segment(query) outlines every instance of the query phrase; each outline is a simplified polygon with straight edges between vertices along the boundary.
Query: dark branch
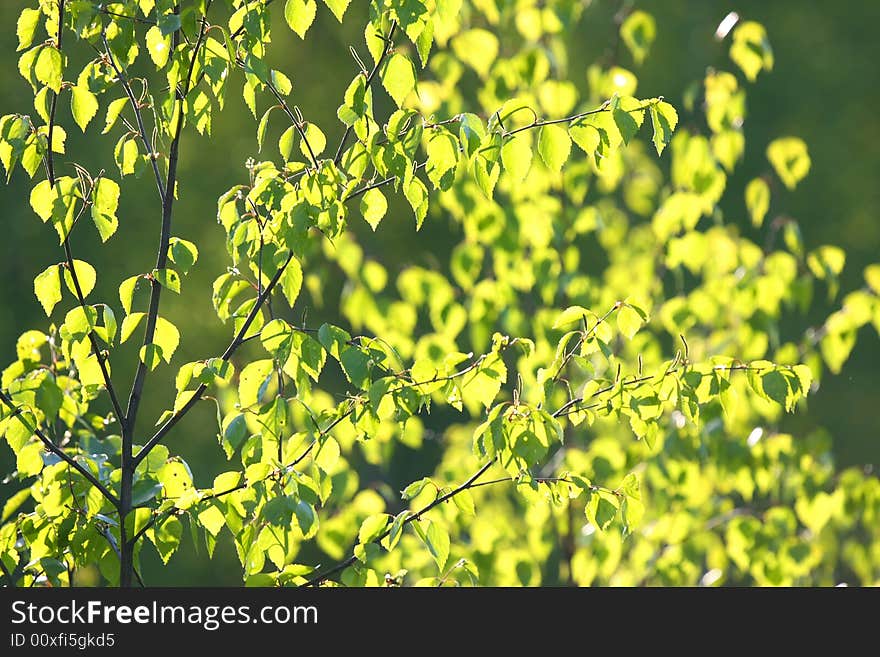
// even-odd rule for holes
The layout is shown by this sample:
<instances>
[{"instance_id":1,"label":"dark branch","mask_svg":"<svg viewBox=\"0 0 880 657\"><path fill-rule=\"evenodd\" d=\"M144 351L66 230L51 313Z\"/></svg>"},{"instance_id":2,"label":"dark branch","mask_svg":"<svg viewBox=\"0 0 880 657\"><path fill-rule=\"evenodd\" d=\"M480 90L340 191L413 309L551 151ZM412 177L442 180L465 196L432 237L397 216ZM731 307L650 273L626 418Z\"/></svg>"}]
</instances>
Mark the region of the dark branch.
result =
<instances>
[{"instance_id":1,"label":"dark branch","mask_svg":"<svg viewBox=\"0 0 880 657\"><path fill-rule=\"evenodd\" d=\"M464 482L454 489L436 499L405 519L400 527L404 527L414 521L420 519L421 516L442 503L454 497L463 491L474 487L475 483L494 463L494 459L487 462ZM357 560L356 556L352 555L346 560L306 581L302 586L314 586L319 584L353 564ZM378 543L391 533L390 527L372 542Z\"/></svg>"},{"instance_id":2,"label":"dark branch","mask_svg":"<svg viewBox=\"0 0 880 657\"><path fill-rule=\"evenodd\" d=\"M131 104L136 118L138 133L150 159L161 202L164 208L166 192L158 166L154 144L148 136L142 116L140 104L131 86L130 82L124 72L114 59L104 32L102 30L102 40L105 50L105 55Z\"/></svg>"},{"instance_id":3,"label":"dark branch","mask_svg":"<svg viewBox=\"0 0 880 657\"><path fill-rule=\"evenodd\" d=\"M287 266L294 256L291 251L288 257L272 278L256 301L245 321L221 357L226 362L244 341L246 333L264 303L282 276ZM192 408L201 398L207 388L207 384L202 383L183 407L163 424L133 458L134 468L149 452Z\"/></svg>"},{"instance_id":4,"label":"dark branch","mask_svg":"<svg viewBox=\"0 0 880 657\"><path fill-rule=\"evenodd\" d=\"M394 34L397 28L397 21L392 21L387 37L385 37L386 45L381 54L374 67L367 76L365 84L366 88L370 87L382 64L385 60L387 56L393 49L393 40ZM341 160L343 152L346 142L352 131L352 126L347 126L340 141L333 161L336 166Z\"/></svg>"},{"instance_id":5,"label":"dark branch","mask_svg":"<svg viewBox=\"0 0 880 657\"><path fill-rule=\"evenodd\" d=\"M197 57L206 35L207 22L203 17L198 38L194 48L182 89L178 98L179 108L174 136L170 148L167 177L164 187L160 241L156 264L156 269L162 269L166 267L170 241L180 139L185 118L185 101L188 94ZM134 428L148 366L143 360L139 360L128 403L125 421ZM162 286L156 279L152 280L150 300L143 343L144 347L153 343L158 315Z\"/></svg>"},{"instance_id":6,"label":"dark branch","mask_svg":"<svg viewBox=\"0 0 880 657\"><path fill-rule=\"evenodd\" d=\"M103 494L102 495L116 508L119 504L119 499L96 478L92 473L61 449L36 426L32 426L25 419L20 409L6 393L0 390L0 400L4 403L13 411L13 415L22 423L27 430L38 437L49 451L56 455L76 470Z\"/></svg>"}]
</instances>

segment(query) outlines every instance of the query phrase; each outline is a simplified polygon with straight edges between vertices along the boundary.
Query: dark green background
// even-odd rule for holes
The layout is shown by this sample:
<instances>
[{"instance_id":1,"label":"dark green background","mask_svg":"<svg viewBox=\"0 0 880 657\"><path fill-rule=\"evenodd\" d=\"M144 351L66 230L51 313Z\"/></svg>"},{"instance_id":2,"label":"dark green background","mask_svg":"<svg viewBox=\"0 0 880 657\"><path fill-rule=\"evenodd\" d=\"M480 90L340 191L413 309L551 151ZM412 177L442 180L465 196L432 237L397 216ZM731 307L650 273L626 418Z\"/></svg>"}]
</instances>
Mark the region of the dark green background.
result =
<instances>
[{"instance_id":1,"label":"dark green background","mask_svg":"<svg viewBox=\"0 0 880 657\"><path fill-rule=\"evenodd\" d=\"M800 221L807 248L829 243L841 246L849 253L842 286L845 291L862 285L862 269L880 255L880 135L878 79L880 4L873 2L746 1L726 3L666 0L639 4L657 18L658 36L649 59L639 72L641 97L663 95L679 106L684 87L703 76L707 66L732 70L726 47L713 39L714 28L730 9L766 25L776 57L776 68L748 89L747 155L727 184L734 192L724 204L728 219L746 227L740 191L747 180L768 170L763 148L776 136L797 135L807 142L813 162L811 173L795 192L777 191L771 212L781 211ZM245 179L244 160L256 155L255 124L240 98L240 82L229 88L226 112L217 118L210 139L187 132L181 147L180 191L173 233L196 242L201 252L199 264L185 281L181 299L166 293L163 313L178 325L184 337L175 359L180 363L220 353L228 341L230 329L219 325L211 305L210 284L226 265L222 228L216 222L216 199L224 190ZM322 5L305 45L284 26L279 7L275 8L276 26L271 51L274 64L293 79L292 100L327 132L328 144L335 145L341 132L334 114L341 95L356 70L347 49L350 43L363 53L363 30L366 1L353 2L342 28ZM12 360L16 337L27 328L45 328L46 319L31 290L34 275L62 257L54 231L39 222L27 203L31 184L19 169L8 186L0 186L2 221L0 274L0 363ZM820 425L831 430L838 463L845 465L880 462L876 408L880 387L875 371L880 360L880 343L873 328L866 327L841 375L826 377L804 413L787 421L791 430L800 435ZM116 287L123 278L152 269L159 224L155 187L148 177L124 180L119 233L102 249L94 231L84 226L72 239L75 255L94 264L100 276L94 297L116 303ZM148 583L239 584L240 570L229 545L221 542L215 562L194 555L189 540L165 570L151 552L144 563ZM17 71L14 26L21 9L36 3L8 0L0 3L0 62L0 113L33 113L30 88ZM193 414L170 436L170 447L197 467L197 485L206 486L225 461L215 443L213 413L207 405ZM436 220L417 235L409 215L394 228L366 238L372 255L389 264L391 272L446 236L446 222ZM571 42L570 73L584 87L586 66L606 53L617 2L595 1ZM86 141L63 106L59 120L68 130L67 154L59 158L59 173L72 175L71 160L79 161L95 172L104 167L118 180L112 158L113 138L94 139L94 123ZM141 415L143 431L172 400L168 367L149 377ZM135 347L114 358L115 379L130 382ZM832 308L829 304L814 311L799 324L819 324ZM9 471L11 453L4 447L0 456L0 470ZM6 499L17 482L0 486L0 499ZM271 158L277 133L270 132L266 155ZM621 52L621 64L631 66L627 53ZM94 121L103 125L103 108Z\"/></svg>"}]
</instances>

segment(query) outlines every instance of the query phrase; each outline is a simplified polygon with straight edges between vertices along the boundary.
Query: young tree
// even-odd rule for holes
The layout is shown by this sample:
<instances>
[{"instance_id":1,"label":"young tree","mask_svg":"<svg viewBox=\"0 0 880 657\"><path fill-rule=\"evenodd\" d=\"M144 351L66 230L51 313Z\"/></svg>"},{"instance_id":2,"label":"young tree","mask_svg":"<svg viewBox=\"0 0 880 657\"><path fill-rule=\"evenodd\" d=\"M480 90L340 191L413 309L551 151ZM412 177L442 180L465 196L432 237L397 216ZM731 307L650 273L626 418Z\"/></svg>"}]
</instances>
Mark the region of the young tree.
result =
<instances>
[{"instance_id":1,"label":"young tree","mask_svg":"<svg viewBox=\"0 0 880 657\"><path fill-rule=\"evenodd\" d=\"M0 157L13 186L29 191L33 212L58 233L60 250L33 282L50 324L21 334L15 360L2 372L0 431L15 454L20 490L5 503L0 531L0 564L8 584L75 585L79 571L95 567L110 586L137 583L142 549L156 550L167 564L189 528L212 555L219 533L230 531L248 585L501 584L764 584L876 582L880 565L880 483L856 470L835 471L825 435L795 437L776 431L780 418L816 387L825 368L839 372L862 324L880 324L880 265L866 270L866 287L848 294L822 327L789 335L783 322L809 307L817 283L835 294L845 254L831 245L805 253L796 221L769 211L810 172L810 157L802 140L785 136L765 146L771 171L735 191L727 181L745 151L745 84L774 65L765 29L749 20L723 26L734 71L711 70L686 92L683 105L637 96L637 76L617 59L639 66L650 53L657 26L644 10L620 14L614 35L628 50L585 66L567 56L589 9L576 0L373 0L336 117L306 117L294 102L292 74L270 66L270 39L306 38L318 11L344 21L351 0L119 0L42 0L18 20L19 70L34 90L34 111L0 119ZM213 304L230 337L226 350L186 364L173 360L183 336L164 311L200 255L196 244L175 233L175 201L186 188L212 182L178 176L184 130L209 137L230 92L242 95L255 120L257 144L239 185L216 193L230 264L213 282ZM136 217L159 230L155 267L122 280L116 299L95 302L100 272L73 254L71 233L108 243L117 231L120 193L138 184L155 187L155 204ZM366 252L352 227L364 219L380 236L400 198L411 210L414 223L441 222L459 243L433 266L391 270ZM192 407L216 404L219 444L231 466L213 479L173 454L177 432ZM415 473L400 495L369 482L403 446L419 450L427 440L443 449L434 471ZM59 162L72 128L115 141L115 163L98 171ZM317 326L303 322L333 276L344 277L338 321ZM158 421L139 415L142 399L173 385L177 398ZM130 340L139 343L134 381L124 387L112 370ZM743 195L749 221L721 214L724 194ZM277 153L265 136L283 122ZM445 422L441 431L425 429L432 412ZM273 13L290 27L271 32Z\"/></svg>"}]
</instances>

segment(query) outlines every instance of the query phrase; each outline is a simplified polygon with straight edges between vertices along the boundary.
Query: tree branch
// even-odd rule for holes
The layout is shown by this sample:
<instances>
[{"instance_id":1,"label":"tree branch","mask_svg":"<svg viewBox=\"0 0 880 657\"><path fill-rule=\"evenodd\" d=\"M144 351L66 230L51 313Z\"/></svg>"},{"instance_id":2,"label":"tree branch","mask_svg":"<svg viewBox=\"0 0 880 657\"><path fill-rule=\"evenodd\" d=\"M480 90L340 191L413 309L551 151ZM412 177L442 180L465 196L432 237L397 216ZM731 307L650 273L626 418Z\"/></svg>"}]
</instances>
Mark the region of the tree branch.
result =
<instances>
[{"instance_id":1,"label":"tree branch","mask_svg":"<svg viewBox=\"0 0 880 657\"><path fill-rule=\"evenodd\" d=\"M294 256L292 251L264 289L239 330L221 357L222 361L228 361L231 356L244 341L244 337L251 324L260 310L263 304L279 281L287 266ZM149 452L192 408L201 398L208 384L202 383L183 407L163 424L133 458L133 468L137 465Z\"/></svg>"},{"instance_id":2,"label":"tree branch","mask_svg":"<svg viewBox=\"0 0 880 657\"><path fill-rule=\"evenodd\" d=\"M207 22L203 17L198 38L193 50L183 87L178 96L178 112L174 136L170 148L167 177L165 181L162 208L162 218L159 247L155 269L165 269L169 248L175 191L179 148L183 125L185 121L185 105L186 97L189 92L194 68L199 51L204 41L207 28ZM143 360L139 360L127 407L126 418L128 424L134 429L148 366ZM153 343L158 315L162 285L154 278L151 282L151 294L143 343L144 347ZM209 2L206 12L210 6Z\"/></svg>"},{"instance_id":3,"label":"tree branch","mask_svg":"<svg viewBox=\"0 0 880 657\"><path fill-rule=\"evenodd\" d=\"M38 437L49 451L56 455L76 470L103 494L102 495L114 506L118 508L119 499L96 478L92 473L61 449L36 426L32 426L24 419L21 407L17 406L7 394L0 389L0 400L4 403L13 411L12 416L17 418L27 430Z\"/></svg>"},{"instance_id":4,"label":"tree branch","mask_svg":"<svg viewBox=\"0 0 880 657\"><path fill-rule=\"evenodd\" d=\"M318 167L317 158L306 136L302 123L292 111L284 98L271 82L267 80L265 83L276 99L282 109L291 121L302 141L306 146L312 165L316 170Z\"/></svg>"},{"instance_id":5,"label":"tree branch","mask_svg":"<svg viewBox=\"0 0 880 657\"><path fill-rule=\"evenodd\" d=\"M387 37L385 37L386 46L383 50L382 54L376 62L374 67L366 78L365 87L369 89L387 55L393 50L393 37L397 27L397 21L392 21ZM338 165L342 158L344 148L353 128L350 124L345 130L339 144L333 161L335 165Z\"/></svg>"},{"instance_id":6,"label":"tree branch","mask_svg":"<svg viewBox=\"0 0 880 657\"><path fill-rule=\"evenodd\" d=\"M401 524L401 528L420 518L424 514L444 502L454 497L463 491L474 487L476 481L495 463L494 458L483 465L463 483L456 488L441 496L406 518ZM352 554L350 557L331 568L301 584L306 587L317 585L325 581L330 577L350 566L358 559ZM379 542L390 534L390 528L371 542L373 543Z\"/></svg>"},{"instance_id":7,"label":"tree branch","mask_svg":"<svg viewBox=\"0 0 880 657\"><path fill-rule=\"evenodd\" d=\"M108 358L104 356L97 339L94 329L89 329L88 336L99 365L104 383L110 397L113 408L121 427L125 428L125 415L120 403L107 366ZM85 309L86 305L79 280L75 269L73 256L69 242L69 235L67 235L63 243L67 267L73 283L76 297L81 308Z\"/></svg>"},{"instance_id":8,"label":"tree branch","mask_svg":"<svg viewBox=\"0 0 880 657\"><path fill-rule=\"evenodd\" d=\"M114 410L121 425L124 425L125 418L109 373L106 362L98 343L94 331L90 329L88 336L93 350L98 361L105 387L110 397ZM53 138L58 97L58 93L52 91L47 132L48 146L45 161L47 176L50 187L54 188L56 183L53 146ZM67 264L67 268L70 273L76 296L80 306L84 309L86 304L74 265L74 260L70 245L70 234L67 233L62 243ZM56 36L57 48L61 53L63 38L63 29L65 6L65 0L59 0L58 5L59 14L58 19L58 30Z\"/></svg>"},{"instance_id":9,"label":"tree branch","mask_svg":"<svg viewBox=\"0 0 880 657\"><path fill-rule=\"evenodd\" d=\"M139 135L150 159L161 202L164 208L166 192L158 166L157 162L155 146L148 136L143 119L139 102L134 93L129 80L121 68L114 59L106 38L106 33L102 30L102 40L105 50L105 55L131 104L135 114Z\"/></svg>"}]
</instances>

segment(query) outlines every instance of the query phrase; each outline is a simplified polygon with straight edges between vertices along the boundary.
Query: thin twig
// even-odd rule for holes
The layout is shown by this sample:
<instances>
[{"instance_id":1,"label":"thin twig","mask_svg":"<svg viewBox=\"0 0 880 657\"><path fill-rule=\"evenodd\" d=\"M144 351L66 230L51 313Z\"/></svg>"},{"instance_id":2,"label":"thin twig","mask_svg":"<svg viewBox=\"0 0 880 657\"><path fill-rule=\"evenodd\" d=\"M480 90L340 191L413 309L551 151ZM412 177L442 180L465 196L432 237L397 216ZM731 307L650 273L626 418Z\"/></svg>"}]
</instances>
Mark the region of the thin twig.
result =
<instances>
[{"instance_id":1,"label":"thin twig","mask_svg":"<svg viewBox=\"0 0 880 657\"><path fill-rule=\"evenodd\" d=\"M258 296L256 302L239 330L221 357L225 363L244 341L244 336L264 303L280 279L289 263L295 255L291 251L287 258L264 289L262 295ZM134 468L149 452L191 409L201 398L208 386L203 382L183 407L164 423L133 458Z\"/></svg>"},{"instance_id":2,"label":"thin twig","mask_svg":"<svg viewBox=\"0 0 880 657\"><path fill-rule=\"evenodd\" d=\"M491 459L484 464L464 482L454 489L436 499L405 519L401 524L401 528L414 521L420 519L422 515L446 501L454 497L463 491L474 487L476 482L494 463L496 459ZM318 585L337 573L352 565L358 559L354 554L350 557L331 568L306 581L301 585L306 587ZM373 544L379 542L390 534L391 527L373 540Z\"/></svg>"},{"instance_id":3,"label":"thin twig","mask_svg":"<svg viewBox=\"0 0 880 657\"><path fill-rule=\"evenodd\" d=\"M387 56L393 49L393 37L397 27L397 21L392 21L388 34L385 38L386 45L375 65L368 75L365 82L365 87L369 89L382 64ZM335 165L338 165L342 158L344 148L353 128L351 125L346 127L339 144L333 161Z\"/></svg>"},{"instance_id":4,"label":"thin twig","mask_svg":"<svg viewBox=\"0 0 880 657\"><path fill-rule=\"evenodd\" d=\"M113 69L116 76L131 104L135 115L138 129L137 131L146 150L151 163L153 172L161 202L164 208L166 190L158 166L155 147L147 133L140 108L140 103L135 95L130 82L121 67L117 64L107 41L105 33L102 29L102 40L105 50L104 54Z\"/></svg>"},{"instance_id":5,"label":"thin twig","mask_svg":"<svg viewBox=\"0 0 880 657\"><path fill-rule=\"evenodd\" d=\"M178 96L179 106L175 131L169 153L168 169L164 190L159 248L157 256L156 269L160 270L166 268L170 242L180 140L185 119L185 101L190 89L192 76L199 51L205 39L208 22L202 17L199 35L194 48L182 89ZM139 360L126 411L126 421L134 429L147 371L146 359ZM145 347L153 343L159 310L162 285L154 278L151 282L151 296L146 321L146 327L142 346ZM211 7L209 2L205 12Z\"/></svg>"},{"instance_id":6,"label":"thin twig","mask_svg":"<svg viewBox=\"0 0 880 657\"><path fill-rule=\"evenodd\" d=\"M61 449L36 426L32 426L24 419L22 408L16 405L6 393L0 390L0 400L4 403L13 411L12 415L18 419L28 431L37 436L44 444L49 451L58 456L85 477L92 485L96 487L113 506L118 507L120 500L83 466Z\"/></svg>"},{"instance_id":7,"label":"thin twig","mask_svg":"<svg viewBox=\"0 0 880 657\"><path fill-rule=\"evenodd\" d=\"M318 164L317 158L306 136L302 122L298 118L292 111L284 98L271 81L267 80L265 83L274 96L282 109L288 117L298 133L302 141L306 146L312 165L317 170Z\"/></svg>"}]
</instances>

